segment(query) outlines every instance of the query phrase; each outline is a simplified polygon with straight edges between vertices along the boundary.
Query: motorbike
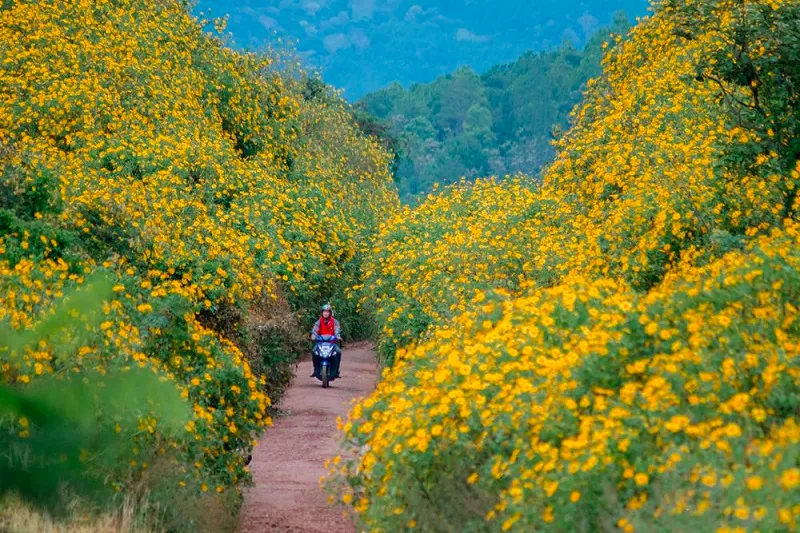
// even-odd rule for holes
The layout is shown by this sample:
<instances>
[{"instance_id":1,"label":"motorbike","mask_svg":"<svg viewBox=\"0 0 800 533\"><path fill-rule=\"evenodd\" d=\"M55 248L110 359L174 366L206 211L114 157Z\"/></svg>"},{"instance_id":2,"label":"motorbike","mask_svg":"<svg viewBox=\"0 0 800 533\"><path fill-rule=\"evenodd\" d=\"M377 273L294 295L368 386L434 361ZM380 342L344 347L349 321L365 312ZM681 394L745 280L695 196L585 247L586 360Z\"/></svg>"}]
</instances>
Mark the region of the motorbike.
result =
<instances>
[{"instance_id":1,"label":"motorbike","mask_svg":"<svg viewBox=\"0 0 800 533\"><path fill-rule=\"evenodd\" d=\"M336 379L338 374L341 354L336 337L331 335L319 335L315 340L315 345L313 351L314 369L315 375L322 383L322 388L328 388L330 383Z\"/></svg>"}]
</instances>

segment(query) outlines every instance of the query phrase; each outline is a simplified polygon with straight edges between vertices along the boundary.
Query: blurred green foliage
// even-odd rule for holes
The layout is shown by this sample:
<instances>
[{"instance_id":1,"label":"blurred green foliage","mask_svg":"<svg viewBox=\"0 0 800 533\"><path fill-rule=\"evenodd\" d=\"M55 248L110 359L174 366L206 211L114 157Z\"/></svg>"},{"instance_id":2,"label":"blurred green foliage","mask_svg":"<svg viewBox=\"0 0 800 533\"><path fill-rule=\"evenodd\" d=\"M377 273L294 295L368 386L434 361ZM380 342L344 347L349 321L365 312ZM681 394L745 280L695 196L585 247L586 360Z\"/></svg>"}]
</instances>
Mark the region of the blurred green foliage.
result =
<instances>
[{"instance_id":1,"label":"blurred green foliage","mask_svg":"<svg viewBox=\"0 0 800 533\"><path fill-rule=\"evenodd\" d=\"M13 491L29 502L54 512L65 511L69 497L77 495L100 502L113 494L112 488L104 483L105 476L126 463L131 452L130 439L140 415L157 413L161 432L172 433L180 431L189 418L188 408L174 383L161 378L151 370L125 367L106 372L87 372L80 375L60 374L44 377L27 386L0 385L0 497ZM111 295L111 279L98 274L86 286L65 296L55 310L43 317L35 328L22 331L14 331L6 324L0 325L0 352L5 352L12 361L29 348L45 342L53 346L56 356L63 359L71 357L91 328L85 327L100 321L103 301Z\"/></svg>"}]
</instances>

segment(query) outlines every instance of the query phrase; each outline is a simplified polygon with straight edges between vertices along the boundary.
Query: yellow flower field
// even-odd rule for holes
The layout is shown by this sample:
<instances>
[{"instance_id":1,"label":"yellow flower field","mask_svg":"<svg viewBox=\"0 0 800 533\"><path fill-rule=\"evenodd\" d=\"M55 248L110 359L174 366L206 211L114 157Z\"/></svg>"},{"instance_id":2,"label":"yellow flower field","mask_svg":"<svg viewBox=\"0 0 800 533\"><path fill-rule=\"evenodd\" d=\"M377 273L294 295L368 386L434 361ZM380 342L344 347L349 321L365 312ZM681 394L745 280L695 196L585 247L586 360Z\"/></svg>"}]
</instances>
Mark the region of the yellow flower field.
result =
<instances>
[{"instance_id":1,"label":"yellow flower field","mask_svg":"<svg viewBox=\"0 0 800 533\"><path fill-rule=\"evenodd\" d=\"M90 339L68 352L58 342L40 342L17 358L0 343L0 380L22 390L50 375L66 381L137 367L148 368L176 387L191 406L191 418L179 436L166 435L152 405L142 405L134 423L97 414L98 424L133 435L130 464L98 474L96 457L82 457L88 475L101 475L121 493L154 498L167 528L192 530L199 523L177 503L226 498L251 479L244 457L270 422L268 408L290 375L298 329L329 298L351 336L376 331L384 375L375 393L357 404L342 425L345 453L331 462L330 486L367 531L794 531L800 519L800 303L800 73L800 5L794 0L660 0L631 33L609 44L602 75L590 83L569 132L556 142L558 157L540 180L522 176L465 182L434 193L415 208L400 207L389 174L390 155L361 133L344 101L311 77L283 72L269 56L233 52L179 0L20 1L0 2L0 325L32 331L70 291L101 271L115 280L96 327L75 316L75 337ZM22 440L37 436L35 423L4 419L2 430Z\"/></svg>"},{"instance_id":2,"label":"yellow flower field","mask_svg":"<svg viewBox=\"0 0 800 533\"><path fill-rule=\"evenodd\" d=\"M602 76L591 82L569 133L557 142L558 156L540 182L523 177L464 183L432 195L417 208L401 210L384 225L365 272L363 302L375 315L381 357L387 365L376 393L356 405L342 425L347 459L334 460L328 481L368 531L794 531L800 519L800 331L797 320L800 297L800 253L798 132L797 52L800 47L800 5L793 1L666 0L654 3L654 13L608 49Z\"/></svg>"},{"instance_id":3,"label":"yellow flower field","mask_svg":"<svg viewBox=\"0 0 800 533\"><path fill-rule=\"evenodd\" d=\"M172 380L192 406L193 418L179 440L162 438L157 421L144 404L133 448L138 458L110 475L119 490L135 487L155 467L161 491L180 501L199 491L224 492L250 480L244 460L256 437L270 424L268 392L279 392L290 374L283 369L297 355L288 352L298 324L314 313L324 297L343 302L359 275L362 252L368 248L382 212L398 203L388 171L389 155L360 133L344 103L326 89L314 98L304 96L304 79L281 74L269 57L233 52L191 15L184 1L0 1L0 319L16 329L30 329L69 290L97 271L108 271L116 281L113 298L103 304L104 320L74 355L44 343L17 362L0 345L0 375L5 383L25 385L44 375L79 376L86 371L145 366ZM341 305L351 328L359 327L354 305Z\"/></svg>"}]
</instances>

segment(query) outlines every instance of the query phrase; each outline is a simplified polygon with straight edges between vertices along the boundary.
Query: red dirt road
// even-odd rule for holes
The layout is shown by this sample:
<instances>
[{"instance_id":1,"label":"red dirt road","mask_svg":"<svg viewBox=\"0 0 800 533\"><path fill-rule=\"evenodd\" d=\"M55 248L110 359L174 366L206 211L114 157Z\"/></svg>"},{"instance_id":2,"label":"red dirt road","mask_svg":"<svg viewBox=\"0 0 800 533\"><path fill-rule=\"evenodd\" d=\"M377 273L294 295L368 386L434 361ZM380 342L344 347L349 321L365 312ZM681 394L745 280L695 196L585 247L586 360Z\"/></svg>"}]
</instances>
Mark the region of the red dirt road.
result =
<instances>
[{"instance_id":1,"label":"red dirt road","mask_svg":"<svg viewBox=\"0 0 800 533\"><path fill-rule=\"evenodd\" d=\"M251 465L255 486L246 493L240 525L241 532L300 532L351 533L355 531L353 524L342 518L341 510L332 509L327 504L327 497L319 485L319 479L326 473L323 462L337 454L337 435L336 420L338 416L346 417L352 399L366 396L374 390L377 377L377 367L371 345L359 344L344 349L341 373L343 378L332 383L329 389L322 389L320 381L308 377L312 372L311 360L300 363L294 383L288 391L280 406L286 415L276 419L273 427L267 430L253 453Z\"/></svg>"}]
</instances>

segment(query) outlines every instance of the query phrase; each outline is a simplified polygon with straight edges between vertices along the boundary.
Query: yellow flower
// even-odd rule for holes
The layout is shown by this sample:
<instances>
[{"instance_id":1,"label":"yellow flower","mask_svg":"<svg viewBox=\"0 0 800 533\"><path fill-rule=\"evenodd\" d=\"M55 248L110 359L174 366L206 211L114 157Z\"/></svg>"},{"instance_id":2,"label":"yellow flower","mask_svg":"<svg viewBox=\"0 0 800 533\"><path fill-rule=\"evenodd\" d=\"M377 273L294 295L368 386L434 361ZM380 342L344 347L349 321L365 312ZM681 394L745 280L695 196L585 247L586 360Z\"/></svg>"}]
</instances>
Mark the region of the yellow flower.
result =
<instances>
[{"instance_id":1,"label":"yellow flower","mask_svg":"<svg viewBox=\"0 0 800 533\"><path fill-rule=\"evenodd\" d=\"M761 489L763 485L763 481L761 477L757 476L752 476L747 478L746 482L747 488L753 491L756 491Z\"/></svg>"},{"instance_id":2,"label":"yellow flower","mask_svg":"<svg viewBox=\"0 0 800 533\"><path fill-rule=\"evenodd\" d=\"M790 468L782 473L780 480L781 487L785 490L792 490L800 486L800 469L796 468Z\"/></svg>"}]
</instances>

